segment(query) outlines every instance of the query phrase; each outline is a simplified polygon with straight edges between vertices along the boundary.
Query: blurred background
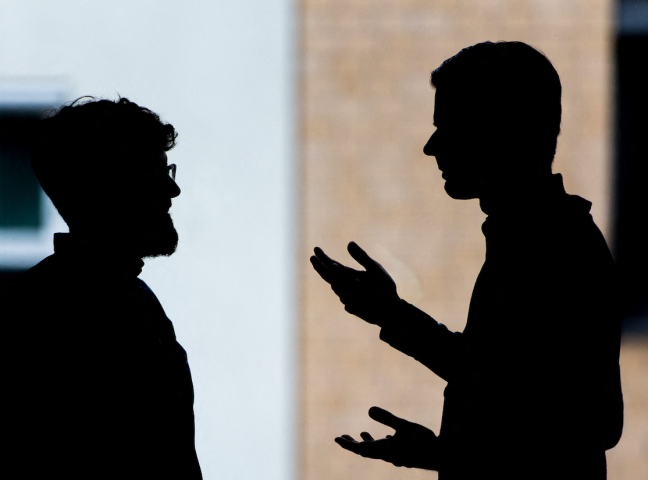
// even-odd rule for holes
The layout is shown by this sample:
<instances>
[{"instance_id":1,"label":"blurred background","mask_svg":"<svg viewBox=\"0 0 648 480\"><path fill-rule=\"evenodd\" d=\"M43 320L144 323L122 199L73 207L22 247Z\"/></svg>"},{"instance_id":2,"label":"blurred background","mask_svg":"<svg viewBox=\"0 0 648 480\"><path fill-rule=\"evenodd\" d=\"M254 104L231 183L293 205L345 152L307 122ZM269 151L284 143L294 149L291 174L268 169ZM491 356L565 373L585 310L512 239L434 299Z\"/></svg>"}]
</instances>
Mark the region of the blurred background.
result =
<instances>
[{"instance_id":1,"label":"blurred background","mask_svg":"<svg viewBox=\"0 0 648 480\"><path fill-rule=\"evenodd\" d=\"M67 230L31 173L26 133L42 111L85 95L112 98L122 95L157 112L180 131L178 146L169 154L183 192L171 209L181 242L173 257L147 261L142 278L152 287L174 323L179 341L188 352L196 393L197 448L205 478L327 480L353 478L436 479L436 473L402 469L356 457L333 444L334 436L368 430L380 436L391 432L367 418L367 409L374 404L439 431L445 383L419 364L378 341L378 329L346 314L333 294L311 269L307 258L315 245L351 264L344 246L354 239L385 266L398 283L401 295L453 329L464 328L472 287L484 258L483 215L476 201L457 202L446 196L434 159L423 156L422 147L433 130L434 94L428 83L430 71L465 46L487 40L522 40L543 51L557 68L563 83L563 123L554 170L563 174L567 191L593 201L593 216L604 233L623 273L626 311L621 359L626 411L624 436L608 456L609 479L643 479L648 469L648 166L648 1L574 0L230 0L178 2L163 0L0 0L0 289L16 275L52 253L52 233ZM119 159L105 173L120 176Z\"/></svg>"}]
</instances>

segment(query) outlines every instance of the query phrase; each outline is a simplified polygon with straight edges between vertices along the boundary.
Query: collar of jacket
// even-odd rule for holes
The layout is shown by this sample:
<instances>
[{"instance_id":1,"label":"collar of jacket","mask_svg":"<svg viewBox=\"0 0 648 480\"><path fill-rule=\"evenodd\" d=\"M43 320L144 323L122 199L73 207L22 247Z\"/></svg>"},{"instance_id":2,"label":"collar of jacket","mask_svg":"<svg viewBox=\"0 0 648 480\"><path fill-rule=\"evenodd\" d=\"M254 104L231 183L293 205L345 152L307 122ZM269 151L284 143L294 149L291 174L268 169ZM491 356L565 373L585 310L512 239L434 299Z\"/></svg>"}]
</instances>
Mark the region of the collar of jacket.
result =
<instances>
[{"instance_id":1,"label":"collar of jacket","mask_svg":"<svg viewBox=\"0 0 648 480\"><path fill-rule=\"evenodd\" d=\"M85 269L92 268L105 275L123 277L137 277L142 271L144 264L143 260L134 253L126 248L121 247L116 239L111 237L103 238L96 238L68 233L54 233L54 252L56 256L68 258Z\"/></svg>"},{"instance_id":2,"label":"collar of jacket","mask_svg":"<svg viewBox=\"0 0 648 480\"><path fill-rule=\"evenodd\" d=\"M592 203L580 196L567 194L564 187L563 179L561 174L553 174L542 190L524 197L513 196L505 203L486 205L486 209L482 208L488 216L482 227L483 233L487 236L491 235L498 231L521 228L525 225L535 224L549 220L557 220L561 218L575 218L589 215Z\"/></svg>"}]
</instances>

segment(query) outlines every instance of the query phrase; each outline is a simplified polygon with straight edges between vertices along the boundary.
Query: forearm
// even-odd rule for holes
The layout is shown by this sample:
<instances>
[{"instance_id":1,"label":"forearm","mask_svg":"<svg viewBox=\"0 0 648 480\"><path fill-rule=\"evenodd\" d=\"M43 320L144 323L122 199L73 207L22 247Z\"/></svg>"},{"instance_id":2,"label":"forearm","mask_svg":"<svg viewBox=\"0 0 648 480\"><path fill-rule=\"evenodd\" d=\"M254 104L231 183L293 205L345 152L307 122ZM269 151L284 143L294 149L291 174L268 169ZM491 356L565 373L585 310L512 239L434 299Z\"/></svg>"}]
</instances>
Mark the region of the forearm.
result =
<instances>
[{"instance_id":1,"label":"forearm","mask_svg":"<svg viewBox=\"0 0 648 480\"><path fill-rule=\"evenodd\" d=\"M383 322L379 338L394 348L417 360L446 381L451 377L458 351L461 347L461 333L449 331L445 325L439 323L426 313L405 301L401 300L397 307L393 309L388 318Z\"/></svg>"}]
</instances>

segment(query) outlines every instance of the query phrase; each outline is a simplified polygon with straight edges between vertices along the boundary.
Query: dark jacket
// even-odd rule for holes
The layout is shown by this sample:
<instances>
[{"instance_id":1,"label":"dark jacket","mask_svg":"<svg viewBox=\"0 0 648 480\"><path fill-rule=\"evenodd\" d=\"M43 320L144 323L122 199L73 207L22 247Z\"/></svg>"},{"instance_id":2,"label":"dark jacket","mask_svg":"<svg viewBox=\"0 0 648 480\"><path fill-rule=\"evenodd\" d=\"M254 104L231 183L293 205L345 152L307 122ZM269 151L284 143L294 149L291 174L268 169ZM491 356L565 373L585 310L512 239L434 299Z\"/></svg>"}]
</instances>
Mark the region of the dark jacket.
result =
<instances>
[{"instance_id":1,"label":"dark jacket","mask_svg":"<svg viewBox=\"0 0 648 480\"><path fill-rule=\"evenodd\" d=\"M5 332L5 394L10 396L9 417L5 423L10 445L5 457L20 473L13 478L124 479L201 479L201 474L194 446L193 388L185 351L176 340L173 326L154 294L138 276L143 265L141 260L93 250L62 233L55 236L55 253L25 273L12 291L3 325Z\"/></svg>"},{"instance_id":2,"label":"dark jacket","mask_svg":"<svg viewBox=\"0 0 648 480\"><path fill-rule=\"evenodd\" d=\"M591 202L564 192L561 176L553 177L553 193L545 198L526 200L504 211L491 211L482 228L486 241L486 259L475 285L464 332L453 332L410 304L404 304L402 318L382 328L381 338L394 347L418 360L447 381L440 439L443 453L439 480L472 479L606 479L605 450L614 447L620 438L623 424L623 407L619 369L620 328L618 292L615 265L603 237L589 213Z\"/></svg>"}]
</instances>

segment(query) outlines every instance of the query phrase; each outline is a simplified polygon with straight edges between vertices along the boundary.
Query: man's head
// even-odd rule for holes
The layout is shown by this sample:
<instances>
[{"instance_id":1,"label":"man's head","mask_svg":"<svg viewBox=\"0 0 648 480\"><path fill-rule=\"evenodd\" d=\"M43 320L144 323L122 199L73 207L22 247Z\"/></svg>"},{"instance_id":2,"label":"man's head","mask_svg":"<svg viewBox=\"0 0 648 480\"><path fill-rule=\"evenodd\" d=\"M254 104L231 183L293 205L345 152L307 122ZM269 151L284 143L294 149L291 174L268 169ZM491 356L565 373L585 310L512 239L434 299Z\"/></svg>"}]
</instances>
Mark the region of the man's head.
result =
<instances>
[{"instance_id":1,"label":"man's head","mask_svg":"<svg viewBox=\"0 0 648 480\"><path fill-rule=\"evenodd\" d=\"M171 199L180 195L180 189L168 173L166 152L175 146L176 132L172 125L163 123L155 113L123 97L116 101L94 99L86 97L61 108L39 122L32 151L32 166L44 190L72 231L111 238L117 235L134 248L141 258L172 254L176 249L178 237L169 214Z\"/></svg>"},{"instance_id":2,"label":"man's head","mask_svg":"<svg viewBox=\"0 0 648 480\"><path fill-rule=\"evenodd\" d=\"M457 199L478 198L495 188L514 184L520 186L551 174L551 167L555 153L561 118L561 83L555 68L543 54L522 42L485 42L464 49L446 61L431 74L431 83L436 89L434 118L437 129L424 148L426 155L435 156L446 181L445 189L450 196Z\"/></svg>"}]
</instances>

